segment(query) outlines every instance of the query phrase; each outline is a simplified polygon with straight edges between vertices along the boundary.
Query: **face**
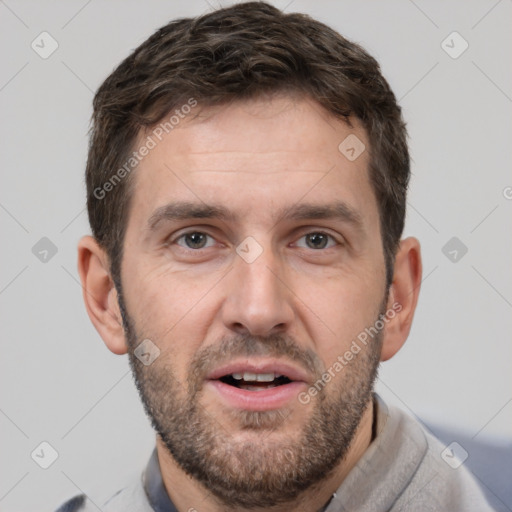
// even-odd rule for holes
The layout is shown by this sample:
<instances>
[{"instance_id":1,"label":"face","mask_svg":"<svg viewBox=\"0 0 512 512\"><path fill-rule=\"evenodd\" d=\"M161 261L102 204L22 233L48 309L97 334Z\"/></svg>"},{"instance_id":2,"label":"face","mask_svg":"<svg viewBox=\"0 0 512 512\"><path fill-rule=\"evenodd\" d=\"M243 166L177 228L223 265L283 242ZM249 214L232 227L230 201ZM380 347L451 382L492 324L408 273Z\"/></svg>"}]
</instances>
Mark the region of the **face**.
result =
<instances>
[{"instance_id":1,"label":"face","mask_svg":"<svg viewBox=\"0 0 512 512\"><path fill-rule=\"evenodd\" d=\"M377 205L368 174L368 151L350 162L337 147L351 133L369 146L363 129L354 121L352 127L330 116L311 100L279 97L202 110L200 117L185 119L142 160L133 177L134 192L126 232L121 277L121 305L128 343L132 349L148 338L161 352L148 367L129 353L140 394L154 426L176 463L226 503L245 506L268 506L289 500L330 473L346 454L369 401L380 355L381 335L372 339L339 371L332 370L362 331L375 323L385 306L385 270ZM331 369L327 384L320 380Z\"/></svg>"}]
</instances>

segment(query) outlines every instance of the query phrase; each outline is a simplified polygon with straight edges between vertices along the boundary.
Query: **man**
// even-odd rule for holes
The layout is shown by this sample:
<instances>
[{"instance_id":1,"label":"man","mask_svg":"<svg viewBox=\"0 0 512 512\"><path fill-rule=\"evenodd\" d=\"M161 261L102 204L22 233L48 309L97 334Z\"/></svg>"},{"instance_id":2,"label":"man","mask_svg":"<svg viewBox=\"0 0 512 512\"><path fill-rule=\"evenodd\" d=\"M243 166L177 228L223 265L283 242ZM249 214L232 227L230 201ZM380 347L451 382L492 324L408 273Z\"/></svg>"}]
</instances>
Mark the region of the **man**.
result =
<instances>
[{"instance_id":1,"label":"man","mask_svg":"<svg viewBox=\"0 0 512 512\"><path fill-rule=\"evenodd\" d=\"M444 447L410 417L384 403L373 391L378 365L399 351L410 331L421 282L421 251L416 238L402 239L409 172L405 124L393 94L372 57L328 27L302 14L285 14L266 3L244 3L196 18L173 21L144 42L108 77L96 94L87 171L88 211L93 234L79 243L79 268L88 314L110 351L128 355L141 398L157 435L156 448L141 476L100 507L105 511L368 511L480 511L491 510L465 468L452 469L439 457ZM77 496L59 510L93 510L84 496Z\"/></svg>"}]
</instances>

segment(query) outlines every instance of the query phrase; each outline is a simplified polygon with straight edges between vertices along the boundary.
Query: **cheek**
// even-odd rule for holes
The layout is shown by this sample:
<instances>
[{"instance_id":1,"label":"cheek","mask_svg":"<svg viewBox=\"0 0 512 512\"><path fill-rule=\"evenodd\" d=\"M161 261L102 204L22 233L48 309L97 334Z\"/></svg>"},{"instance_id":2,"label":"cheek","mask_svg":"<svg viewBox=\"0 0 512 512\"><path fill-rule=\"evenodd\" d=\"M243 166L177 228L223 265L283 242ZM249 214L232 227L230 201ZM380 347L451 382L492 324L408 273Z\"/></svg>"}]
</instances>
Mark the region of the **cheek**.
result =
<instances>
[{"instance_id":1,"label":"cheek","mask_svg":"<svg viewBox=\"0 0 512 512\"><path fill-rule=\"evenodd\" d=\"M130 311L138 311L138 319L142 321L141 326L147 326L161 332L164 328L171 329L186 317L197 315L206 292L214 287L219 278L215 273L205 274L200 276L181 270L176 270L165 264L150 266L132 266L132 271L125 271L124 287L126 299Z\"/></svg>"},{"instance_id":2,"label":"cheek","mask_svg":"<svg viewBox=\"0 0 512 512\"><path fill-rule=\"evenodd\" d=\"M353 341L366 328L374 323L378 315L382 298L379 285L380 281L362 280L355 276L348 276L332 277L328 280L323 281L303 280L294 290L301 301L297 306L302 312L303 321L310 331L310 336L315 345L314 349L324 362L328 366L348 349Z\"/></svg>"},{"instance_id":3,"label":"cheek","mask_svg":"<svg viewBox=\"0 0 512 512\"><path fill-rule=\"evenodd\" d=\"M219 282L219 277L212 275L199 277L188 275L184 272L173 271L167 267L161 267L148 269L139 267L131 272L127 271L123 286L128 312L135 322L137 333L145 338L149 338L157 344L166 360L172 365L175 371L183 377L187 365L202 344L208 328L212 321L212 299L215 295L215 283Z\"/></svg>"}]
</instances>

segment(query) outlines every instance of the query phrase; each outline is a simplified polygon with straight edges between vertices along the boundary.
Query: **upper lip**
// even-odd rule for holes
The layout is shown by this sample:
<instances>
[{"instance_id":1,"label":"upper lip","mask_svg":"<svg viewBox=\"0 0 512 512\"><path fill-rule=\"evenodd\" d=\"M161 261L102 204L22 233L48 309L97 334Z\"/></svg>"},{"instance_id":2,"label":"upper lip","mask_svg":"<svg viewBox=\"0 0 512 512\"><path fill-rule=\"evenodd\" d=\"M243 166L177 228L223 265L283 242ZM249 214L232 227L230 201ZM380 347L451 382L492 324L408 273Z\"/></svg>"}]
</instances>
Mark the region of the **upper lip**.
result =
<instances>
[{"instance_id":1,"label":"upper lip","mask_svg":"<svg viewBox=\"0 0 512 512\"><path fill-rule=\"evenodd\" d=\"M260 360L254 359L246 360L238 360L229 362L215 369L208 374L206 378L210 380L215 380L234 373L254 373L258 374L273 373L277 375L281 375L286 377L292 381L299 381L308 382L308 375L306 371L283 361L275 360Z\"/></svg>"}]
</instances>

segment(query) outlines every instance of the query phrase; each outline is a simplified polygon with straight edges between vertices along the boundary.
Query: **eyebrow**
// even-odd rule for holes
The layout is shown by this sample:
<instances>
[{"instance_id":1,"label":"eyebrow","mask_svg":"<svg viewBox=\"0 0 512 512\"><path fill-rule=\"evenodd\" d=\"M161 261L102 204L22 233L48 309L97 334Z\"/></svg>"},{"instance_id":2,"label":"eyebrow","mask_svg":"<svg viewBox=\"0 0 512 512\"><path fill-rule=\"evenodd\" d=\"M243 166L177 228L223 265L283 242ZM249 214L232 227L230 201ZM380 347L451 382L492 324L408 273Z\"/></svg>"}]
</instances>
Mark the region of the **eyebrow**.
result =
<instances>
[{"instance_id":1,"label":"eyebrow","mask_svg":"<svg viewBox=\"0 0 512 512\"><path fill-rule=\"evenodd\" d=\"M308 220L329 219L338 220L352 225L359 230L363 230L363 219L361 214L351 206L341 200L326 204L301 203L282 208L276 214L276 223L285 220ZM215 219L223 221L236 221L239 216L221 205L209 205L204 203L179 201L170 203L156 209L148 221L148 229L153 232L162 221L179 221L193 219Z\"/></svg>"},{"instance_id":2,"label":"eyebrow","mask_svg":"<svg viewBox=\"0 0 512 512\"><path fill-rule=\"evenodd\" d=\"M170 221L176 221L192 219L216 219L226 221L230 221L235 220L236 216L223 206L217 205L208 205L204 203L186 202L173 202L158 208L155 211L148 220L148 226L151 231L155 229L159 223L165 220Z\"/></svg>"}]
</instances>

